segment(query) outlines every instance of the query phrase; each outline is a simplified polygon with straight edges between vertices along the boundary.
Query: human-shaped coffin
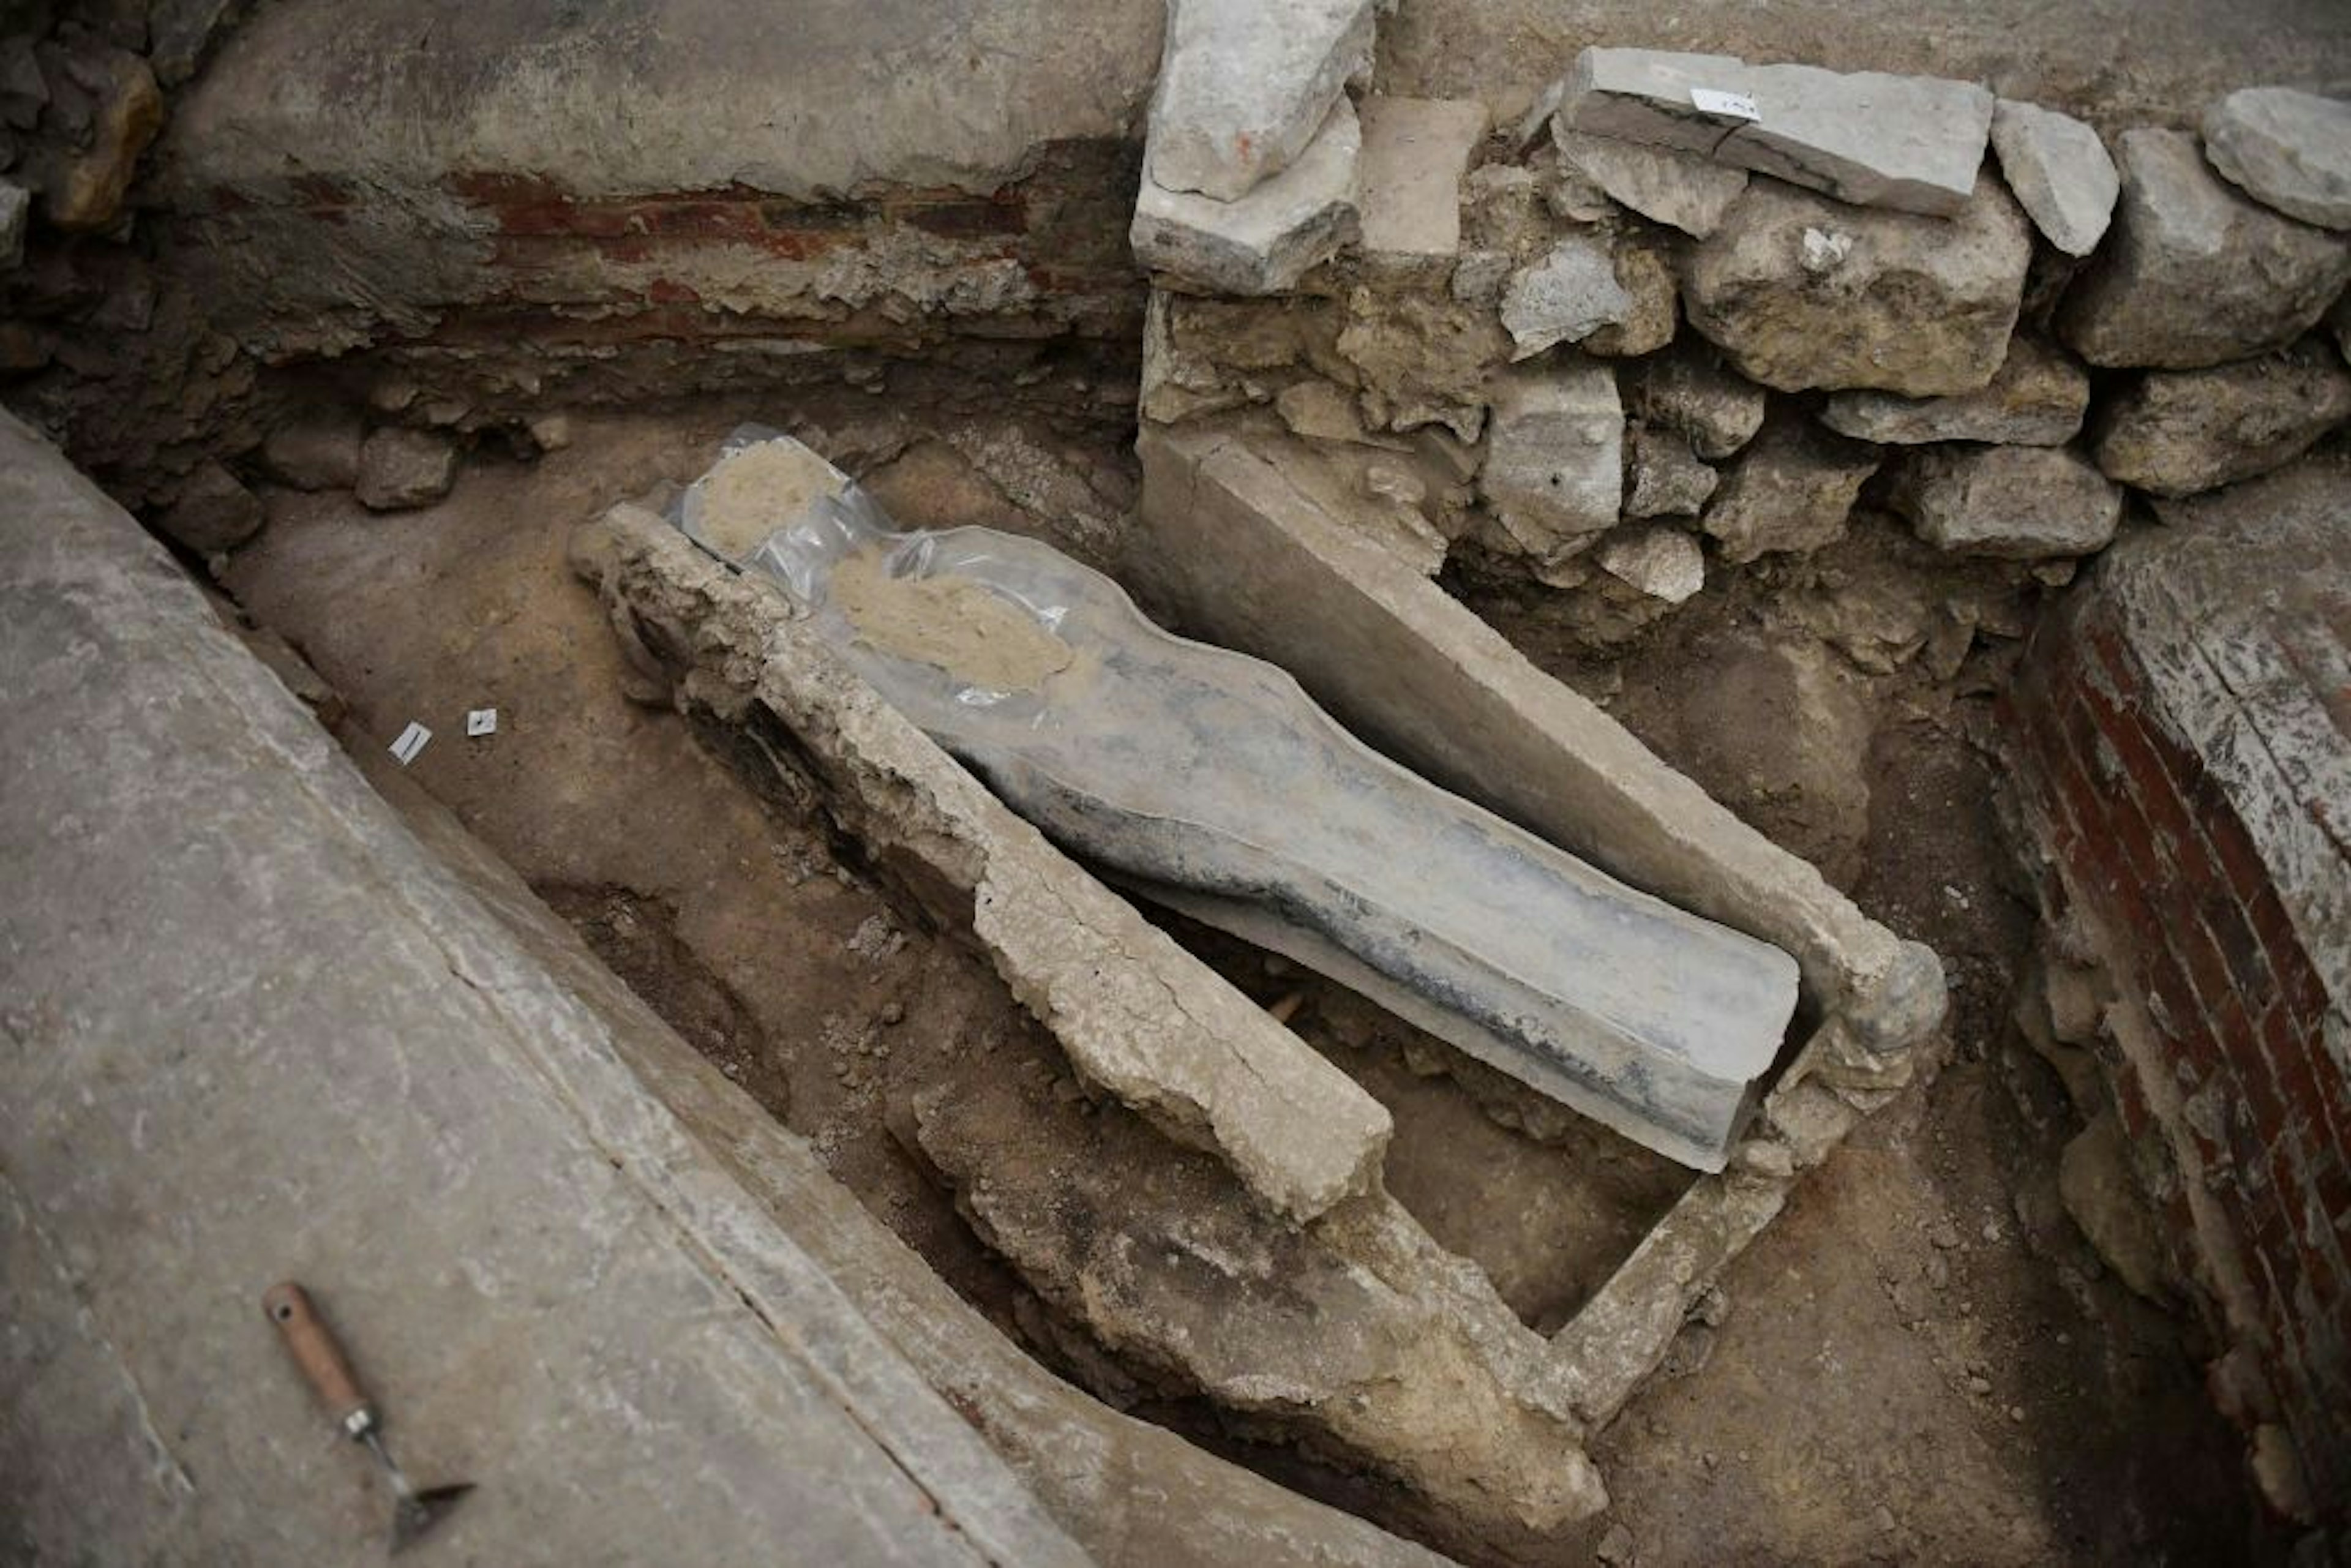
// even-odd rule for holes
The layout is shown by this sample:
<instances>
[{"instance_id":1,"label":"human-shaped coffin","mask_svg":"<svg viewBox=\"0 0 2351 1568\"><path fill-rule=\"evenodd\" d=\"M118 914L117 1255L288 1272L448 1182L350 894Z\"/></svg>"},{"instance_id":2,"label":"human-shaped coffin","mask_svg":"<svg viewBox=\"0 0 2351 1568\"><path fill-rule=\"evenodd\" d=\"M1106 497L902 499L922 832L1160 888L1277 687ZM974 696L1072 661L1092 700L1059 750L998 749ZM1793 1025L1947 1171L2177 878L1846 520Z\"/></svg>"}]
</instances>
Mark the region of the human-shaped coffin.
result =
<instances>
[{"instance_id":1,"label":"human-shaped coffin","mask_svg":"<svg viewBox=\"0 0 2351 1568\"><path fill-rule=\"evenodd\" d=\"M1701 1170L1720 1170L1757 1081L1772 1063L1797 1000L1797 965L1785 952L1643 894L1377 754L1340 727L1284 671L1254 658L1168 634L1145 619L1116 583L1041 542L983 528L898 531L864 492L801 443L752 427L737 433L716 465L682 495L673 515L691 538L729 564L771 580L852 668L1057 843L1144 896L1308 965L1483 1061L1646 1146Z\"/></svg>"}]
</instances>

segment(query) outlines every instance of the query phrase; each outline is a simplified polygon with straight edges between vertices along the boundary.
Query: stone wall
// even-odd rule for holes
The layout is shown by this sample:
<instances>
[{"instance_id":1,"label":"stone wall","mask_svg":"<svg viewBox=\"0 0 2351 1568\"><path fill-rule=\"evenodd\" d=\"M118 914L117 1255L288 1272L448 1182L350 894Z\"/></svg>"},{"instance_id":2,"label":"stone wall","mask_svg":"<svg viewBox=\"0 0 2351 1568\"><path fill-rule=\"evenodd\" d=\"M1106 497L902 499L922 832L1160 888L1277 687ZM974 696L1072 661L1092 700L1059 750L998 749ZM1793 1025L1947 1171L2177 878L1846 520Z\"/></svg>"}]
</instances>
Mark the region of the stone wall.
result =
<instances>
[{"instance_id":1,"label":"stone wall","mask_svg":"<svg viewBox=\"0 0 2351 1568\"><path fill-rule=\"evenodd\" d=\"M2058 914L2049 970L2025 1029L2067 1075L2089 1119L2068 1187L2086 1227L2136 1287L2161 1291L2163 1272L2184 1278L2230 1349L2214 1364L2213 1386L2225 1410L2252 1432L2254 1471L2273 1504L2291 1516L2341 1518L2351 1482L2351 863L2342 828L2351 818L2351 740L2346 740L2343 675L2351 665L2351 603L2339 573L2307 573L2336 548L2351 505L2351 467L2339 455L2169 513L2170 528L2120 546L2038 632L2009 707L2021 797L2044 861L2043 902ZM2085 1187L2109 1121L2156 1209L2165 1257L2150 1257Z\"/></svg>"}]
</instances>

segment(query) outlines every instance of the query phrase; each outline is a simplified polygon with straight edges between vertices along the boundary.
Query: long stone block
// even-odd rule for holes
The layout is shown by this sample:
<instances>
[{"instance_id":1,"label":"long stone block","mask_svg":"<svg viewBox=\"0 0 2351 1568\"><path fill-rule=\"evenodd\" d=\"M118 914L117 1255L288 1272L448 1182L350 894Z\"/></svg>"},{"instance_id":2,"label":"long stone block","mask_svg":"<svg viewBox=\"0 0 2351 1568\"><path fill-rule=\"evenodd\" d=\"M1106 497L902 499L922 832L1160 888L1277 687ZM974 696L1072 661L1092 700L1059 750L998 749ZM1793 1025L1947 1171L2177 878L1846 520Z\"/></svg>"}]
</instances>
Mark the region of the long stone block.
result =
<instances>
[{"instance_id":1,"label":"long stone block","mask_svg":"<svg viewBox=\"0 0 2351 1568\"><path fill-rule=\"evenodd\" d=\"M1718 162L1773 176L1857 204L1940 216L1959 212L1969 200L1988 144L1995 101L1991 92L1973 83L1872 72L1839 73L1802 65L1750 65L1732 57L1593 47L1579 56L1560 115L1572 131L1705 153Z\"/></svg>"},{"instance_id":2,"label":"long stone block","mask_svg":"<svg viewBox=\"0 0 2351 1568\"><path fill-rule=\"evenodd\" d=\"M1294 162L1239 197L1229 201L1165 188L1145 175L1130 230L1130 242L1137 259L1151 269L1216 292L1251 296L1282 292L1354 237L1358 230L1360 125L1353 107L1343 100L1332 108L1321 130Z\"/></svg>"}]
</instances>

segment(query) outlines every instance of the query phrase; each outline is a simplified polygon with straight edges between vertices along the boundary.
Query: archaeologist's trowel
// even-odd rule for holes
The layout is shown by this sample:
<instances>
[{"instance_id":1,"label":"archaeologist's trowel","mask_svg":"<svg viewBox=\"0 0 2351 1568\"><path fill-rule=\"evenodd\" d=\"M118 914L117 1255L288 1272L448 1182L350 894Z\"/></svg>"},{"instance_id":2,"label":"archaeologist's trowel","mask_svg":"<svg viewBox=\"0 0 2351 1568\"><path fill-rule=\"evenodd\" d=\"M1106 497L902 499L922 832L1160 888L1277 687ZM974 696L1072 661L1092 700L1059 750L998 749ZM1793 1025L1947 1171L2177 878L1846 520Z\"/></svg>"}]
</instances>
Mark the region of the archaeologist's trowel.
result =
<instances>
[{"instance_id":1,"label":"archaeologist's trowel","mask_svg":"<svg viewBox=\"0 0 2351 1568\"><path fill-rule=\"evenodd\" d=\"M395 1554L413 1543L474 1488L471 1482L416 1490L382 1444L381 1414L363 1390L336 1339L300 1285L287 1281L272 1287L262 1299L266 1312L279 1330L290 1354L345 1435L367 1446L380 1463L394 1493L395 1507L390 1532L390 1551Z\"/></svg>"}]
</instances>

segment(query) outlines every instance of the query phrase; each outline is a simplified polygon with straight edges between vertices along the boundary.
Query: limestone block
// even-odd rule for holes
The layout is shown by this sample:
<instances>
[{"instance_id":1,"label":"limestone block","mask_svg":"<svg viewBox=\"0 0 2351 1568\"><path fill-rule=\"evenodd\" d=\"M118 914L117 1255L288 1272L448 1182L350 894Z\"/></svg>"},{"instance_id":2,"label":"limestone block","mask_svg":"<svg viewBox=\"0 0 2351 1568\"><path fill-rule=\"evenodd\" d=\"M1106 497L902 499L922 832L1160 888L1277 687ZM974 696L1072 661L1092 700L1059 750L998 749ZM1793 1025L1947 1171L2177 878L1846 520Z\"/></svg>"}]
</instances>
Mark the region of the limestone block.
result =
<instances>
[{"instance_id":1,"label":"limestone block","mask_svg":"<svg viewBox=\"0 0 2351 1568\"><path fill-rule=\"evenodd\" d=\"M1544 566L1571 557L1618 521L1623 485L1622 455L1624 419L1613 371L1605 366L1578 361L1560 366L1512 370L1499 376L1489 394L1490 422L1485 462L1478 478L1478 492L1510 540Z\"/></svg>"},{"instance_id":2,"label":"limestone block","mask_svg":"<svg viewBox=\"0 0 2351 1568\"><path fill-rule=\"evenodd\" d=\"M1936 215L1958 214L1970 200L1991 129L1995 99L1975 83L1869 72L1846 75L1802 65L1750 66L1733 57L1641 49L1593 47L1580 55L1560 115L1571 130L1699 152L1718 162L1776 177L1858 204ZM1708 93L1736 95L1753 105L1754 117L1712 104Z\"/></svg>"},{"instance_id":3,"label":"limestone block","mask_svg":"<svg viewBox=\"0 0 2351 1568\"><path fill-rule=\"evenodd\" d=\"M2090 255L2109 226L2119 189L2119 174L2095 129L2071 117L2020 100L2000 99L1990 133L2007 184L2049 242L2065 254L2079 257Z\"/></svg>"},{"instance_id":4,"label":"limestone block","mask_svg":"<svg viewBox=\"0 0 2351 1568\"><path fill-rule=\"evenodd\" d=\"M1712 463L1729 456L1752 438L1764 422L1767 394L1752 383L1719 367L1710 349L1699 346L1677 349L1627 368L1624 376L1628 408L1652 427L1677 432L1687 437L1696 456Z\"/></svg>"},{"instance_id":5,"label":"limestone block","mask_svg":"<svg viewBox=\"0 0 2351 1568\"><path fill-rule=\"evenodd\" d=\"M1172 191L1145 177L1129 235L1135 256L1146 267L1213 290L1247 296L1281 292L1353 238L1357 229L1361 136L1355 111L1343 100L1332 106L1321 131L1294 162L1235 201Z\"/></svg>"},{"instance_id":6,"label":"limestone block","mask_svg":"<svg viewBox=\"0 0 2351 1568\"><path fill-rule=\"evenodd\" d=\"M1730 204L1749 183L1746 172L1719 164L1699 154L1672 147L1652 146L1609 137L1582 134L1553 120L1554 141L1564 162L1597 185L1612 200L1642 215L1701 239L1712 235Z\"/></svg>"},{"instance_id":7,"label":"limestone block","mask_svg":"<svg viewBox=\"0 0 2351 1568\"><path fill-rule=\"evenodd\" d=\"M2044 446L2062 445L2078 434L2089 402L2089 380L2083 369L2062 351L2022 335L2012 340L2007 357L1990 384L1977 392L1930 399L1910 399L1871 391L1839 392L1828 397L1820 418L1829 428L1859 440L1901 444L1964 441Z\"/></svg>"},{"instance_id":8,"label":"limestone block","mask_svg":"<svg viewBox=\"0 0 2351 1568\"><path fill-rule=\"evenodd\" d=\"M1362 253L1371 266L1439 277L1453 266L1460 248L1460 183L1487 124L1486 109L1475 100L1432 100L1376 97L1365 99L1359 111L1362 136L1360 214Z\"/></svg>"},{"instance_id":9,"label":"limestone block","mask_svg":"<svg viewBox=\"0 0 2351 1568\"><path fill-rule=\"evenodd\" d=\"M1878 451L1823 431L1790 414L1772 420L1729 468L1701 521L1705 531L1720 542L1723 561L1736 566L1772 552L1808 552L1842 538L1860 486L1878 469Z\"/></svg>"},{"instance_id":10,"label":"limestone block","mask_svg":"<svg viewBox=\"0 0 2351 1568\"><path fill-rule=\"evenodd\" d=\"M1693 455L1687 438L1678 433L1634 423L1627 431L1630 490L1623 508L1630 517L1697 517L1719 483L1718 473Z\"/></svg>"},{"instance_id":11,"label":"limestone block","mask_svg":"<svg viewBox=\"0 0 2351 1568\"><path fill-rule=\"evenodd\" d=\"M2267 472L2299 455L2329 431L2351 418L2351 375L2337 357L2313 340L2280 355L2197 371L2149 372L2102 410L2094 451L2099 468L2118 482L2167 497L2191 494Z\"/></svg>"},{"instance_id":12,"label":"limestone block","mask_svg":"<svg viewBox=\"0 0 2351 1568\"><path fill-rule=\"evenodd\" d=\"M456 446L445 437L427 432L385 427L371 434L361 446L354 486L360 501L371 510L410 509L432 505L446 495L453 485L457 465Z\"/></svg>"},{"instance_id":13,"label":"limestone block","mask_svg":"<svg viewBox=\"0 0 2351 1568\"><path fill-rule=\"evenodd\" d=\"M329 411L306 415L273 429L263 444L262 458L272 477L293 488L308 491L347 488L356 484L364 434L363 423L356 413Z\"/></svg>"},{"instance_id":14,"label":"limestone block","mask_svg":"<svg viewBox=\"0 0 2351 1568\"><path fill-rule=\"evenodd\" d=\"M1368 70L1374 39L1374 0L1170 0L1164 54L1150 113L1146 156L1149 182L1170 193L1193 193L1222 202L1238 201L1300 159L1317 136L1348 80Z\"/></svg>"},{"instance_id":15,"label":"limestone block","mask_svg":"<svg viewBox=\"0 0 2351 1568\"><path fill-rule=\"evenodd\" d=\"M2290 343L2317 320L2351 278L2351 244L2263 207L2216 176L2186 132L2144 128L2124 133L2116 150L2122 186L2112 235L2089 269L2066 295L2056 318L2061 337L2093 365L2195 369L2263 353Z\"/></svg>"},{"instance_id":16,"label":"limestone block","mask_svg":"<svg viewBox=\"0 0 2351 1568\"><path fill-rule=\"evenodd\" d=\"M1645 595L1672 604L1683 603L1704 587L1704 554L1696 538L1683 529L1667 526L1647 526L1625 529L1606 538L1595 553L1596 561L1604 570Z\"/></svg>"},{"instance_id":17,"label":"limestone block","mask_svg":"<svg viewBox=\"0 0 2351 1568\"><path fill-rule=\"evenodd\" d=\"M1580 341L1604 327L1625 320L1634 301L1618 281L1612 250L1600 235L1583 233L1560 241L1539 261L1515 273L1504 293L1500 319L1513 340L1512 360L1525 360L1560 343Z\"/></svg>"},{"instance_id":18,"label":"limestone block","mask_svg":"<svg viewBox=\"0 0 2351 1568\"><path fill-rule=\"evenodd\" d=\"M2332 230L2351 229L2351 103L2283 87L2242 89L2220 99L2207 111L2202 127L2206 157L2222 176L2273 209Z\"/></svg>"},{"instance_id":19,"label":"limestone block","mask_svg":"<svg viewBox=\"0 0 2351 1568\"><path fill-rule=\"evenodd\" d=\"M254 536L262 527L266 517L259 499L219 463L207 458L185 481L177 497L157 520L162 531L189 549L205 553L227 549Z\"/></svg>"},{"instance_id":20,"label":"limestone block","mask_svg":"<svg viewBox=\"0 0 2351 1568\"><path fill-rule=\"evenodd\" d=\"M1691 326L1725 350L1741 373L1779 390L1876 388L1916 397L1970 392L1984 387L2001 369L2018 315L2032 245L2025 214L1997 180L1986 175L1965 208L1949 219L1858 209L1771 181L1751 183L1711 238L1694 246L1683 267L1683 298Z\"/></svg>"},{"instance_id":21,"label":"limestone block","mask_svg":"<svg viewBox=\"0 0 2351 1568\"><path fill-rule=\"evenodd\" d=\"M2123 493L2083 457L2064 448L1961 444L1925 448L1906 457L1894 491L1894 503L1926 541L1952 553L2022 559L2084 555L2103 549L2113 538L2122 513Z\"/></svg>"}]
</instances>

